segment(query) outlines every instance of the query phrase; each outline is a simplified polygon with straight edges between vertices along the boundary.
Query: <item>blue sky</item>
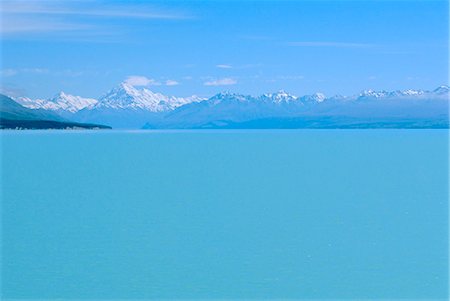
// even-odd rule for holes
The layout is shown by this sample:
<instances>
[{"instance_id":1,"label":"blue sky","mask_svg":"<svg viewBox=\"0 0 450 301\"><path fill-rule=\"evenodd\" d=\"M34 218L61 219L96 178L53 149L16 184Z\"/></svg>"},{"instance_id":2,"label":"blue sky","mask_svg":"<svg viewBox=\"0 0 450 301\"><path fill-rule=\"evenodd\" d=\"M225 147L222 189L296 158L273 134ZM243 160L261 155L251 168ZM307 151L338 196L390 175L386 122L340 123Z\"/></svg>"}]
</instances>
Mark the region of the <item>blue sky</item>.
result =
<instances>
[{"instance_id":1,"label":"blue sky","mask_svg":"<svg viewBox=\"0 0 450 301\"><path fill-rule=\"evenodd\" d=\"M135 85L146 86L155 91L178 96L198 95L209 96L222 90L255 95L282 89L297 95L322 92L328 95L341 94L354 94L365 89L382 89L391 90L412 88L431 89L448 82L448 1L170 1L1 1L1 68L0 75L3 92L36 98L50 97L60 91L87 97L98 97L125 79Z\"/></svg>"}]
</instances>

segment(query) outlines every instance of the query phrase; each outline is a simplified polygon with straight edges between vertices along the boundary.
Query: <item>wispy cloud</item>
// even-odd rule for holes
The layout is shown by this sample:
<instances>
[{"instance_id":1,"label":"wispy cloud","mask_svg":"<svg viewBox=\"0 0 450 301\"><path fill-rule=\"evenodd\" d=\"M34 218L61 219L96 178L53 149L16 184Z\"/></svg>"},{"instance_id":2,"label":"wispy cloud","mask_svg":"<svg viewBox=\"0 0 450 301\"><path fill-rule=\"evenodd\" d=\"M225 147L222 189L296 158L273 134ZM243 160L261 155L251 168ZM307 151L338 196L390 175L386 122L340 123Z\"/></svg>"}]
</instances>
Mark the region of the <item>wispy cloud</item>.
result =
<instances>
[{"instance_id":1,"label":"wispy cloud","mask_svg":"<svg viewBox=\"0 0 450 301\"><path fill-rule=\"evenodd\" d=\"M158 86L162 84L154 79L148 78L144 76L140 76L134 75L132 76L128 76L124 82L132 86Z\"/></svg>"},{"instance_id":2,"label":"wispy cloud","mask_svg":"<svg viewBox=\"0 0 450 301\"><path fill-rule=\"evenodd\" d=\"M219 64L215 66L218 68L223 69L231 69L234 67L228 64Z\"/></svg>"},{"instance_id":3,"label":"wispy cloud","mask_svg":"<svg viewBox=\"0 0 450 301\"><path fill-rule=\"evenodd\" d=\"M16 69L8 68L6 69L1 69L0 72L0 76L4 77L8 77L17 75L23 73L42 74L47 74L51 72L47 69L43 68L22 68Z\"/></svg>"},{"instance_id":4,"label":"wispy cloud","mask_svg":"<svg viewBox=\"0 0 450 301\"><path fill-rule=\"evenodd\" d=\"M293 42L288 42L287 44L288 46L305 47L325 47L346 48L363 48L376 46L373 44L364 43L344 42L339 42L317 41L295 41Z\"/></svg>"},{"instance_id":5,"label":"wispy cloud","mask_svg":"<svg viewBox=\"0 0 450 301\"><path fill-rule=\"evenodd\" d=\"M165 85L168 86L174 86L179 85L179 82L178 82L174 80L166 80Z\"/></svg>"},{"instance_id":6,"label":"wispy cloud","mask_svg":"<svg viewBox=\"0 0 450 301\"><path fill-rule=\"evenodd\" d=\"M4 34L25 33L55 32L80 31L88 30L94 27L86 24L81 24L73 23L65 21L65 22L54 20L44 20L40 18L27 18L21 17L13 18L9 16L5 16L0 29L0 33Z\"/></svg>"},{"instance_id":7,"label":"wispy cloud","mask_svg":"<svg viewBox=\"0 0 450 301\"><path fill-rule=\"evenodd\" d=\"M100 32L101 26L107 26L102 20L115 18L140 19L154 19L171 20L190 19L195 17L182 11L163 9L143 3L131 2L127 4L116 4L112 1L110 2L94 0L92 1L60 1L38 0L34 1L14 0L16 1L6 0L0 6L0 14L2 17L2 26L0 26L0 33L4 34L25 33L66 32L80 31L81 32L91 32L96 29Z\"/></svg>"},{"instance_id":8,"label":"wispy cloud","mask_svg":"<svg viewBox=\"0 0 450 301\"><path fill-rule=\"evenodd\" d=\"M280 75L282 76L278 76L277 79L286 80L303 80L305 77L302 75Z\"/></svg>"},{"instance_id":9,"label":"wispy cloud","mask_svg":"<svg viewBox=\"0 0 450 301\"><path fill-rule=\"evenodd\" d=\"M167 11L146 5L139 5L135 4L127 5L112 5L105 2L93 1L33 1L7 1L4 1L0 8L0 12L4 14L51 15L69 15L92 16L96 17L129 18L156 19L185 19L194 17L183 12Z\"/></svg>"},{"instance_id":10,"label":"wispy cloud","mask_svg":"<svg viewBox=\"0 0 450 301\"><path fill-rule=\"evenodd\" d=\"M212 80L204 82L204 85L207 86L220 86L233 85L237 84L237 80L232 78L224 78L220 79Z\"/></svg>"},{"instance_id":11,"label":"wispy cloud","mask_svg":"<svg viewBox=\"0 0 450 301\"><path fill-rule=\"evenodd\" d=\"M23 68L18 70L20 70L20 72L33 73L42 74L51 72L50 71L50 70L46 68Z\"/></svg>"},{"instance_id":12,"label":"wispy cloud","mask_svg":"<svg viewBox=\"0 0 450 301\"><path fill-rule=\"evenodd\" d=\"M217 68L222 69L248 69L253 68L260 67L263 65L259 63L257 64L243 64L245 65L220 64L216 65Z\"/></svg>"},{"instance_id":13,"label":"wispy cloud","mask_svg":"<svg viewBox=\"0 0 450 301\"><path fill-rule=\"evenodd\" d=\"M0 76L3 77L8 77L16 75L18 72L17 70L13 69L1 69L0 72Z\"/></svg>"},{"instance_id":14,"label":"wispy cloud","mask_svg":"<svg viewBox=\"0 0 450 301\"><path fill-rule=\"evenodd\" d=\"M86 74L86 71L74 70L71 69L53 70L45 68L7 68L5 69L0 69L0 77L9 77L21 75L44 75L48 76L67 77L77 77Z\"/></svg>"},{"instance_id":15,"label":"wispy cloud","mask_svg":"<svg viewBox=\"0 0 450 301\"><path fill-rule=\"evenodd\" d=\"M245 35L241 35L241 39L260 41L269 41L281 43L283 45L291 46L296 47L323 47L346 48L365 48L377 46L377 45L369 43L352 42L344 41L285 41L281 41L277 38L268 36L259 36Z\"/></svg>"},{"instance_id":16,"label":"wispy cloud","mask_svg":"<svg viewBox=\"0 0 450 301\"><path fill-rule=\"evenodd\" d=\"M142 86L140 87L151 86L158 86L162 85L169 86L174 86L179 85L179 81L169 79L161 82L161 81L151 78L149 78L145 76L136 75L132 75L127 77L124 82L129 85L137 87Z\"/></svg>"}]
</instances>

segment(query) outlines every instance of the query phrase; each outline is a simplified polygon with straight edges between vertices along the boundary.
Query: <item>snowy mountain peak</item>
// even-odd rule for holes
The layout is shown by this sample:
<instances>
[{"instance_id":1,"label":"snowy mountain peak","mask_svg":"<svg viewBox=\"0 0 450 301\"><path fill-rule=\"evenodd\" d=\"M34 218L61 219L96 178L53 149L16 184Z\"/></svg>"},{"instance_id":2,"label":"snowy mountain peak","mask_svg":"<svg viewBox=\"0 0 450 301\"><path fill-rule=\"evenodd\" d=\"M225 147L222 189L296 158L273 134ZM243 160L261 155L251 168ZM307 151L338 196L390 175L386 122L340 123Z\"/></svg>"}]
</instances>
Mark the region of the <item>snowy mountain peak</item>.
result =
<instances>
[{"instance_id":1,"label":"snowy mountain peak","mask_svg":"<svg viewBox=\"0 0 450 301\"><path fill-rule=\"evenodd\" d=\"M119 84L116 88L121 89L128 90L130 91L135 90L134 86L130 84L125 81L120 83Z\"/></svg>"},{"instance_id":2,"label":"snowy mountain peak","mask_svg":"<svg viewBox=\"0 0 450 301\"><path fill-rule=\"evenodd\" d=\"M27 108L34 109L39 109L43 108L44 105L48 103L48 100L42 99L31 99L27 97L11 97L12 99L23 106Z\"/></svg>"},{"instance_id":3,"label":"snowy mountain peak","mask_svg":"<svg viewBox=\"0 0 450 301\"><path fill-rule=\"evenodd\" d=\"M90 98L84 98L79 96L75 96L65 93L61 91L53 97L49 99L39 99L33 100L29 98L23 97L15 98L16 101L25 107L33 109L42 109L54 111L65 111L73 113L77 112L85 108L91 107L97 103L97 100Z\"/></svg>"},{"instance_id":4,"label":"snowy mountain peak","mask_svg":"<svg viewBox=\"0 0 450 301\"><path fill-rule=\"evenodd\" d=\"M228 91L223 91L221 92L216 94L212 97L210 98L224 99L234 97L243 97L245 96L237 93L235 93Z\"/></svg>"},{"instance_id":5,"label":"snowy mountain peak","mask_svg":"<svg viewBox=\"0 0 450 301\"><path fill-rule=\"evenodd\" d=\"M217 104L223 101L237 101L242 102L252 100L251 96L246 96L241 94L233 93L228 91L224 91L217 94L208 99L209 102L213 104Z\"/></svg>"},{"instance_id":6,"label":"snowy mountain peak","mask_svg":"<svg viewBox=\"0 0 450 301\"><path fill-rule=\"evenodd\" d=\"M446 85L443 85L439 87L432 91L434 92L434 93L442 95L443 94L448 94L450 91L450 87Z\"/></svg>"},{"instance_id":7,"label":"snowy mountain peak","mask_svg":"<svg viewBox=\"0 0 450 301\"><path fill-rule=\"evenodd\" d=\"M289 97L291 96L294 97L285 91L286 90L281 89L279 90L275 93L273 93L270 95L281 97Z\"/></svg>"},{"instance_id":8,"label":"snowy mountain peak","mask_svg":"<svg viewBox=\"0 0 450 301\"><path fill-rule=\"evenodd\" d=\"M61 110L68 111L73 113L88 107L91 107L97 103L97 99L88 98L84 98L79 96L75 96L65 93L62 91L53 97L54 98L49 99L47 104L42 107L48 106L48 109L55 110Z\"/></svg>"},{"instance_id":9,"label":"snowy mountain peak","mask_svg":"<svg viewBox=\"0 0 450 301\"><path fill-rule=\"evenodd\" d=\"M384 97L388 96L389 92L383 90L381 91L375 91L371 89L367 90L363 90L365 91L361 92L359 96L362 97L370 97L377 98Z\"/></svg>"},{"instance_id":10,"label":"snowy mountain peak","mask_svg":"<svg viewBox=\"0 0 450 301\"><path fill-rule=\"evenodd\" d=\"M326 98L325 94L319 92L317 93L316 93L312 96L315 98L317 102L321 102L325 100Z\"/></svg>"},{"instance_id":11,"label":"snowy mountain peak","mask_svg":"<svg viewBox=\"0 0 450 301\"><path fill-rule=\"evenodd\" d=\"M188 103L203 100L195 95L187 98L182 98L164 95L160 93L156 93L146 88L137 88L129 84L123 82L101 97L98 102L94 107L97 109L105 108L112 109L122 109L145 110L153 112L160 112L167 111Z\"/></svg>"},{"instance_id":12,"label":"snowy mountain peak","mask_svg":"<svg viewBox=\"0 0 450 301\"><path fill-rule=\"evenodd\" d=\"M360 93L358 97L375 98L409 98L414 97L420 98L437 97L435 96L441 97L447 95L449 92L449 86L441 86L432 91L416 90L412 89L400 90L390 92L382 90L383 91L366 90Z\"/></svg>"},{"instance_id":13,"label":"snowy mountain peak","mask_svg":"<svg viewBox=\"0 0 450 301\"><path fill-rule=\"evenodd\" d=\"M284 90L279 90L278 92L274 93L264 94L263 97L264 98L268 99L276 103L288 103L294 101L298 99L298 97L290 94L288 93Z\"/></svg>"},{"instance_id":14,"label":"snowy mountain peak","mask_svg":"<svg viewBox=\"0 0 450 301\"><path fill-rule=\"evenodd\" d=\"M409 89L407 90L401 91L401 94L407 96L420 95L424 94L424 91L420 90L417 90Z\"/></svg>"},{"instance_id":15,"label":"snowy mountain peak","mask_svg":"<svg viewBox=\"0 0 450 301\"><path fill-rule=\"evenodd\" d=\"M322 93L319 92L303 97L304 100L307 100L320 103L321 102L323 102L326 98L326 96Z\"/></svg>"}]
</instances>

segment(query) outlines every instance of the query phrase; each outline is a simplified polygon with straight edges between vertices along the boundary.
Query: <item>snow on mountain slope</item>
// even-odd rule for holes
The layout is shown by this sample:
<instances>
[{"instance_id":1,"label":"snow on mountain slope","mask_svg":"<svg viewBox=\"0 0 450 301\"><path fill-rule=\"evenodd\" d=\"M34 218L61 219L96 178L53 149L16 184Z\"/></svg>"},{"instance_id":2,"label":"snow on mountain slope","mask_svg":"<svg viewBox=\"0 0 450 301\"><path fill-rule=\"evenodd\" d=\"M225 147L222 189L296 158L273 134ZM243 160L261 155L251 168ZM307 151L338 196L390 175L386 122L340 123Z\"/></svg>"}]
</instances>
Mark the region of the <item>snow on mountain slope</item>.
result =
<instances>
[{"instance_id":1,"label":"snow on mountain slope","mask_svg":"<svg viewBox=\"0 0 450 301\"><path fill-rule=\"evenodd\" d=\"M43 99L32 100L28 98L16 98L16 101L25 107L32 109L41 109L55 111L64 111L74 113L88 107L92 106L97 103L97 100L90 98L82 98L84 97L70 95L63 92L60 92L52 98L47 100Z\"/></svg>"},{"instance_id":2,"label":"snow on mountain slope","mask_svg":"<svg viewBox=\"0 0 450 301\"><path fill-rule=\"evenodd\" d=\"M340 118L357 118L370 120L372 118L393 118L397 121L405 119L418 118L439 118L440 121L444 120L448 110L448 89L441 87L433 91L410 90L387 92L389 91L365 91L358 95L350 97L336 96L329 98L320 93L298 97L289 94L283 91L256 97L230 93L219 93L208 99L197 103L192 103L179 107L165 115L163 119L153 123L147 123L146 128L218 128L260 120L279 120L276 122L291 122L290 120L301 118L311 119L312 124L316 120L320 124L323 118L335 117Z\"/></svg>"},{"instance_id":3,"label":"snow on mountain slope","mask_svg":"<svg viewBox=\"0 0 450 301\"><path fill-rule=\"evenodd\" d=\"M85 98L78 96L69 95L64 93L65 92L61 92L53 98L49 100L50 103L54 103L59 109L59 110L63 110L71 112L76 112L82 109L90 107L96 104L98 100L91 98Z\"/></svg>"},{"instance_id":4,"label":"snow on mountain slope","mask_svg":"<svg viewBox=\"0 0 450 301\"><path fill-rule=\"evenodd\" d=\"M320 103L326 100L327 98L324 94L320 93L314 93L316 94L302 96L300 99L300 101L304 102L315 103Z\"/></svg>"},{"instance_id":5,"label":"snow on mountain slope","mask_svg":"<svg viewBox=\"0 0 450 301\"><path fill-rule=\"evenodd\" d=\"M387 91L381 90L383 91L366 90L360 93L357 98L361 99L362 98L392 99L396 98L399 99L429 99L444 98L448 97L449 91L449 86L441 86L432 91L418 90L409 89L405 90Z\"/></svg>"},{"instance_id":6,"label":"snow on mountain slope","mask_svg":"<svg viewBox=\"0 0 450 301\"><path fill-rule=\"evenodd\" d=\"M275 103L290 103L298 100L298 97L290 94L283 90L279 90L278 92L274 93L264 94L259 98L263 101L267 101Z\"/></svg>"},{"instance_id":7,"label":"snow on mountain slope","mask_svg":"<svg viewBox=\"0 0 450 301\"><path fill-rule=\"evenodd\" d=\"M33 99L26 97L13 97L11 96L12 99L23 106L30 109L43 109L43 108L48 102L48 100L44 99Z\"/></svg>"},{"instance_id":8,"label":"snow on mountain slope","mask_svg":"<svg viewBox=\"0 0 450 301\"><path fill-rule=\"evenodd\" d=\"M0 117L3 118L13 120L40 120L61 121L65 120L53 112L41 109L33 109L27 108L15 101L11 98L4 95L0 94Z\"/></svg>"},{"instance_id":9,"label":"snow on mountain slope","mask_svg":"<svg viewBox=\"0 0 450 301\"><path fill-rule=\"evenodd\" d=\"M184 98L164 95L160 93L156 93L144 88L138 88L126 83L122 83L99 98L98 103L77 112L74 117L77 121L84 122L94 122L111 125L114 128L140 128L147 122L161 119L167 113L179 107L184 105L201 101L205 99L194 96Z\"/></svg>"},{"instance_id":10,"label":"snow on mountain slope","mask_svg":"<svg viewBox=\"0 0 450 301\"><path fill-rule=\"evenodd\" d=\"M231 122L240 122L257 119L265 118L294 116L300 112L305 112L310 110L314 105L325 101L325 96L319 93L299 98L282 90L275 93L264 94L258 97L227 92L217 94L206 100L200 102L192 103L182 106L170 112L160 121L160 125L166 123L169 127L173 124L177 127L198 127L210 123L215 125Z\"/></svg>"},{"instance_id":11,"label":"snow on mountain slope","mask_svg":"<svg viewBox=\"0 0 450 301\"><path fill-rule=\"evenodd\" d=\"M196 96L192 96L187 98L182 98L171 96L167 96L159 93L155 93L145 88L139 89L126 83L122 83L110 91L100 98L97 104L94 105L91 109L95 110L100 109L124 109L145 110L153 112L160 112L169 111L188 103L201 101L203 99Z\"/></svg>"},{"instance_id":12,"label":"snow on mountain slope","mask_svg":"<svg viewBox=\"0 0 450 301\"><path fill-rule=\"evenodd\" d=\"M439 87L434 90L433 91L432 93L436 95L443 95L447 97L449 96L450 91L450 87L444 85Z\"/></svg>"},{"instance_id":13,"label":"snow on mountain slope","mask_svg":"<svg viewBox=\"0 0 450 301\"><path fill-rule=\"evenodd\" d=\"M160 126L179 127L187 128L211 124L232 122L236 123L267 118L299 118L303 116L315 116L378 117L407 116L411 118L444 115L448 113L449 86L441 86L432 91L418 90L377 91L367 90L352 96L340 96L326 97L322 92L298 97L281 90L277 92L256 96L245 95L227 92L219 93L207 99L203 99L196 96L185 98L169 96L153 92L146 88L138 88L126 83L121 83L97 100L69 95L62 92L49 100L21 98L15 100L26 107L34 109L43 109L57 112L61 116L81 122L90 122L111 125L116 128L138 128L148 122L152 128Z\"/></svg>"}]
</instances>

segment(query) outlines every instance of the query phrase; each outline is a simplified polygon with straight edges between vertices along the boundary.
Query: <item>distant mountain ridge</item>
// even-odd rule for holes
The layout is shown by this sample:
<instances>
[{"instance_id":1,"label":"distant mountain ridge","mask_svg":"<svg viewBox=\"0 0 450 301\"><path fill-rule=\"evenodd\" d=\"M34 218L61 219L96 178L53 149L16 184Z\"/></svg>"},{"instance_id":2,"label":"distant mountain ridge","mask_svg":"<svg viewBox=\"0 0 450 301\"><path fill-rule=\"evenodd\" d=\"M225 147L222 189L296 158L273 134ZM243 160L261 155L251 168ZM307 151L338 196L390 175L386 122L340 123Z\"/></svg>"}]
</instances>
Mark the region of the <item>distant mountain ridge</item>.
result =
<instances>
[{"instance_id":1,"label":"distant mountain ridge","mask_svg":"<svg viewBox=\"0 0 450 301\"><path fill-rule=\"evenodd\" d=\"M27 108L34 109L42 109L52 111L66 111L72 113L74 113L85 108L90 107L94 105L98 102L96 99L88 98L84 98L79 96L75 96L67 94L61 91L56 95L52 98L47 100L43 99L33 100L29 98L21 97L15 99L15 101Z\"/></svg>"},{"instance_id":2,"label":"distant mountain ridge","mask_svg":"<svg viewBox=\"0 0 450 301\"><path fill-rule=\"evenodd\" d=\"M160 120L156 122L149 122L144 126L149 129L170 128L174 129L183 128L326 128L339 128L402 127L406 128L431 127L448 127L448 96L449 90L446 85L432 91L410 90L389 92L383 91L379 92L367 91L353 97L335 96L328 99L321 93L299 97L291 95L283 91L256 97L230 93L220 93L203 102L187 104L168 113Z\"/></svg>"},{"instance_id":3,"label":"distant mountain ridge","mask_svg":"<svg viewBox=\"0 0 450 301\"><path fill-rule=\"evenodd\" d=\"M49 100L31 100L22 97L16 100L26 107L55 112L64 117L81 122L93 122L111 125L116 128L141 128L145 123L145 128L198 128L240 126L262 123L256 120L278 120L281 124L283 120L296 120L287 127L303 124L298 119L315 120L314 127L324 123L323 117L339 118L339 123L345 123L345 118L365 122L370 119L386 122L419 119L429 120L422 124L433 124L433 120L439 120L440 127L448 117L449 86L441 86L431 91L421 90L413 90L381 91L367 90L352 96L337 96L327 97L322 93L300 96L296 96L283 91L255 96L226 92L219 93L209 98L202 98L194 96L184 98L164 95L145 88L137 88L126 83L121 83L98 99L86 98L66 94L61 92Z\"/></svg>"},{"instance_id":4,"label":"distant mountain ridge","mask_svg":"<svg viewBox=\"0 0 450 301\"><path fill-rule=\"evenodd\" d=\"M0 94L0 129L76 129L105 129L110 127L94 124L77 123L63 118L52 111L48 111L41 109L33 109L27 108L18 103L11 98Z\"/></svg>"},{"instance_id":5,"label":"distant mountain ridge","mask_svg":"<svg viewBox=\"0 0 450 301\"><path fill-rule=\"evenodd\" d=\"M27 108L21 105L12 99L4 95L0 95L0 118L4 119L17 120L43 120L62 121L65 119L58 115L53 112L42 109L33 109Z\"/></svg>"},{"instance_id":6,"label":"distant mountain ridge","mask_svg":"<svg viewBox=\"0 0 450 301\"><path fill-rule=\"evenodd\" d=\"M419 90L415 90L411 89L400 91L402 90L390 91L392 92L386 91L379 91L367 90L362 92L359 96L360 97L386 98L401 97L410 97L414 96L416 97L423 98L433 96L448 96L449 90L449 86L445 86L443 85L431 91Z\"/></svg>"}]
</instances>

